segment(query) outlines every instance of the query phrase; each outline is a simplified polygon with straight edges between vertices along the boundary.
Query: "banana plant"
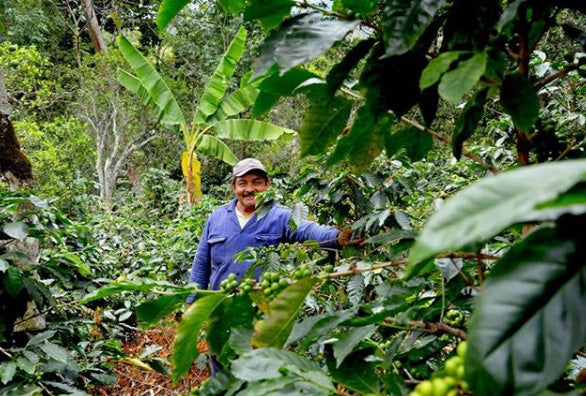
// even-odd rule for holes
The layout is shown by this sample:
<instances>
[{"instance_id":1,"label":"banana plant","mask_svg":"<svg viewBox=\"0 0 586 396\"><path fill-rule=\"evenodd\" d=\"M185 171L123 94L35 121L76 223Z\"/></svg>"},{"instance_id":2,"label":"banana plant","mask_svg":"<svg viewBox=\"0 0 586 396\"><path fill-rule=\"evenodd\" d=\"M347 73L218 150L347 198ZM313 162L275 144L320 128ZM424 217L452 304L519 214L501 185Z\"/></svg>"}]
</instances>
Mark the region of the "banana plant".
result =
<instances>
[{"instance_id":1,"label":"banana plant","mask_svg":"<svg viewBox=\"0 0 586 396\"><path fill-rule=\"evenodd\" d=\"M197 157L197 153L213 156L231 165L235 164L239 159L221 139L229 139L250 141L273 140L290 140L295 132L289 129L266 122L251 119L233 118L251 106L257 97L260 80L250 81L250 74L243 77L239 89L227 94L228 84L243 53L246 39L246 31L242 26L236 34L211 77L194 112L192 120L189 124L171 90L156 70L124 35L118 36L119 49L131 67L135 75L119 68L117 74L119 83L137 95L145 106L154 109L162 125L183 135L186 150L182 153L181 164L187 187L187 199L190 204L200 203L201 198L201 163Z\"/></svg>"}]
</instances>

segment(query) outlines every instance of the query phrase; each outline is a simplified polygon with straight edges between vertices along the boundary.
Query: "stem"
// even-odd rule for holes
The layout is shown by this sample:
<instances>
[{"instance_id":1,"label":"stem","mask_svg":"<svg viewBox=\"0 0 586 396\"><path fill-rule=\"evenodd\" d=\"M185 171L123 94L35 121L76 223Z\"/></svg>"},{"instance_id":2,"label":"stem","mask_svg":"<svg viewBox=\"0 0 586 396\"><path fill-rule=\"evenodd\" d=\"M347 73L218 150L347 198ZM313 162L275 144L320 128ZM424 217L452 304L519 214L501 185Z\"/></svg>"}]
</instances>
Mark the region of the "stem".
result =
<instances>
[{"instance_id":1,"label":"stem","mask_svg":"<svg viewBox=\"0 0 586 396\"><path fill-rule=\"evenodd\" d=\"M442 322L444 317L444 314L446 306L445 289L445 285L446 281L444 275L443 277L443 273L441 277L442 281L441 288L442 298L442 302L440 316L440 322Z\"/></svg>"},{"instance_id":2,"label":"stem","mask_svg":"<svg viewBox=\"0 0 586 396\"><path fill-rule=\"evenodd\" d=\"M402 258L373 265L369 267L361 268L355 268L343 271L322 275L318 277L321 279L330 279L353 275L365 272L373 271L384 268L404 264L408 262L408 258ZM490 255L464 252L460 253L456 252L456 253L445 254L436 256L438 258L451 258L449 259L458 258L469 259L474 258L488 260L499 260L501 257ZM460 273L464 278L467 284L471 286L472 285L468 278L459 270Z\"/></svg>"},{"instance_id":3,"label":"stem","mask_svg":"<svg viewBox=\"0 0 586 396\"><path fill-rule=\"evenodd\" d=\"M451 145L451 139L443 136L436 132L402 115L401 120L402 121L418 129L431 135L435 138L448 145ZM500 173L500 170L489 164L475 154L463 148L462 154L467 157L471 159L489 171L494 174Z\"/></svg>"},{"instance_id":4,"label":"stem","mask_svg":"<svg viewBox=\"0 0 586 396\"><path fill-rule=\"evenodd\" d=\"M7 357L12 359L13 357L10 353L0 346L0 352L1 352L7 356Z\"/></svg>"},{"instance_id":5,"label":"stem","mask_svg":"<svg viewBox=\"0 0 586 396\"><path fill-rule=\"evenodd\" d=\"M460 329L452 327L442 323L437 323L418 321L412 320L407 323L409 327L414 328L418 328L423 329L431 333L441 332L453 335L465 340L467 339L467 333ZM392 325L396 323L400 323L400 321L391 317L389 317L384 320L387 323Z\"/></svg>"},{"instance_id":6,"label":"stem","mask_svg":"<svg viewBox=\"0 0 586 396\"><path fill-rule=\"evenodd\" d=\"M566 75L572 71L576 70L579 68L579 64L572 64L561 70L546 77L540 81L536 82L534 85L535 89L538 90L553 81L562 77Z\"/></svg>"},{"instance_id":7,"label":"stem","mask_svg":"<svg viewBox=\"0 0 586 396\"><path fill-rule=\"evenodd\" d=\"M400 120L420 130L429 134L436 139L448 145L451 145L451 139L443 136L436 132L404 116L400 116ZM489 171L494 174L501 173L499 169L489 164L476 155L477 154L472 153L465 149L463 149L462 154L467 157L474 161ZM342 88L341 91L346 94L354 98L358 99L362 99L361 96L347 89ZM388 110L389 114L394 115L392 111Z\"/></svg>"}]
</instances>

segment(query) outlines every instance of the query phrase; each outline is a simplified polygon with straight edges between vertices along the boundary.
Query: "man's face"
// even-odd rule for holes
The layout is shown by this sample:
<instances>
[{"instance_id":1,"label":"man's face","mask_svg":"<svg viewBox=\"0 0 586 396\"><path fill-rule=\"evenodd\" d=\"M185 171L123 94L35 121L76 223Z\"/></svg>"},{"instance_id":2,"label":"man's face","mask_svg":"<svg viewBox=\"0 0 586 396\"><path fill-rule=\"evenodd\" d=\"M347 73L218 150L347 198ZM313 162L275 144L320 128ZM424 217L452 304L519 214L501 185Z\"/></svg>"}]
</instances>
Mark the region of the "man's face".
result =
<instances>
[{"instance_id":1,"label":"man's face","mask_svg":"<svg viewBox=\"0 0 586 396\"><path fill-rule=\"evenodd\" d=\"M255 195L256 193L266 191L270 186L271 182L262 174L254 172L251 172L237 178L231 185L238 201L239 208L248 211L254 211L256 202Z\"/></svg>"}]
</instances>

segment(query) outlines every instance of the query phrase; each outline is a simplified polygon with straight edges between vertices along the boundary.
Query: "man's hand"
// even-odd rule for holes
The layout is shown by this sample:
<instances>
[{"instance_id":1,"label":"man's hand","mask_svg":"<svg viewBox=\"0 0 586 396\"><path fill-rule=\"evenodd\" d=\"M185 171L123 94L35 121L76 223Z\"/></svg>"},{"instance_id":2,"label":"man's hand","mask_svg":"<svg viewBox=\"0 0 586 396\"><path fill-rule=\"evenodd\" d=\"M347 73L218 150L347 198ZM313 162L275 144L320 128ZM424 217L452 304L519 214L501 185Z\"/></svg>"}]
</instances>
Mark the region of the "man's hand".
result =
<instances>
[{"instance_id":1,"label":"man's hand","mask_svg":"<svg viewBox=\"0 0 586 396\"><path fill-rule=\"evenodd\" d=\"M337 241L339 245L339 246L343 247L349 245L363 246L364 244L364 238L360 237L352 239L352 235L353 231L351 228L347 228L342 231L340 231L337 237Z\"/></svg>"}]
</instances>

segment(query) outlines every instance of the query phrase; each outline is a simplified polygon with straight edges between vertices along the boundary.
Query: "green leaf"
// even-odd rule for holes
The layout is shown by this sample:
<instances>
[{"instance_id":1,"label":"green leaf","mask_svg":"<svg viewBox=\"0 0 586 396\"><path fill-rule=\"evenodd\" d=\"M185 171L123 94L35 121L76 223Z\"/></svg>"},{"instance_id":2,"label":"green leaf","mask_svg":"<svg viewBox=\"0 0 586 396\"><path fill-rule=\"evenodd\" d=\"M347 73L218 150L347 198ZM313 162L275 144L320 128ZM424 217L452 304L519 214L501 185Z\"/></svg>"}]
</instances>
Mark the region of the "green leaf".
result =
<instances>
[{"instance_id":1,"label":"green leaf","mask_svg":"<svg viewBox=\"0 0 586 396\"><path fill-rule=\"evenodd\" d=\"M3 230L4 233L13 238L21 241L25 239L28 235L29 227L25 223L21 222L11 222L13 223L8 223L4 225Z\"/></svg>"},{"instance_id":2,"label":"green leaf","mask_svg":"<svg viewBox=\"0 0 586 396\"><path fill-rule=\"evenodd\" d=\"M14 266L10 266L7 270L4 279L3 283L6 290L12 297L17 297L21 291L24 287L23 276L22 271L18 268Z\"/></svg>"},{"instance_id":3,"label":"green leaf","mask_svg":"<svg viewBox=\"0 0 586 396\"><path fill-rule=\"evenodd\" d=\"M28 346L33 346L38 344L53 337L56 333L56 331L50 330L48 330L35 335L28 341L25 347L26 348L30 347Z\"/></svg>"},{"instance_id":4,"label":"green leaf","mask_svg":"<svg viewBox=\"0 0 586 396\"><path fill-rule=\"evenodd\" d=\"M362 16L363 17L370 13L375 11L377 6L378 0L334 0L332 7L333 11L344 14L351 13Z\"/></svg>"},{"instance_id":5,"label":"green leaf","mask_svg":"<svg viewBox=\"0 0 586 396\"><path fill-rule=\"evenodd\" d=\"M154 281L150 279L143 279L145 280L131 281L114 281L106 285L87 294L84 298L80 300L80 304L85 304L92 301L120 293L126 291L134 291L147 292L158 287L168 289L173 289L181 291L185 291L194 292L190 289L183 286L179 286L165 281ZM212 291L202 290L198 290L198 294L206 294L215 293Z\"/></svg>"},{"instance_id":6,"label":"green leaf","mask_svg":"<svg viewBox=\"0 0 586 396\"><path fill-rule=\"evenodd\" d=\"M496 176L484 178L461 191L446 201L439 211L432 216L424 227L411 252L409 259L411 267L439 253L458 249L470 243L483 241L502 231L507 227L522 220L528 221L537 216L539 211L535 209L536 205L552 200L586 178L586 160L570 160L563 162L534 165L502 173ZM407 277L414 276L413 271L408 269Z\"/></svg>"},{"instance_id":7,"label":"green leaf","mask_svg":"<svg viewBox=\"0 0 586 396\"><path fill-rule=\"evenodd\" d=\"M157 16L156 20L159 33L162 33L166 28L174 17L191 1L189 0L162 0L158 10Z\"/></svg>"},{"instance_id":8,"label":"green leaf","mask_svg":"<svg viewBox=\"0 0 586 396\"><path fill-rule=\"evenodd\" d=\"M414 127L407 127L390 134L385 140L385 149L386 153L389 158L399 153L404 152L411 161L419 161L426 157L428 153L433 147L433 137L430 135Z\"/></svg>"},{"instance_id":9,"label":"green leaf","mask_svg":"<svg viewBox=\"0 0 586 396\"><path fill-rule=\"evenodd\" d=\"M200 137L200 140L197 146L197 150L202 153L212 156L221 160L232 166L238 162L238 159L228 146L216 137L211 135L205 134Z\"/></svg>"},{"instance_id":10,"label":"green leaf","mask_svg":"<svg viewBox=\"0 0 586 396\"><path fill-rule=\"evenodd\" d=\"M336 367L339 367L347 356L351 353L358 344L364 339L371 336L375 332L375 327L376 326L372 325L367 326L355 328L351 330L345 334L339 337L338 341L334 344L333 351L334 356L336 360Z\"/></svg>"},{"instance_id":11,"label":"green leaf","mask_svg":"<svg viewBox=\"0 0 586 396\"><path fill-rule=\"evenodd\" d=\"M40 349L51 358L57 361L64 363L68 361L69 356L69 352L61 346L55 344L49 343L39 345Z\"/></svg>"},{"instance_id":12,"label":"green leaf","mask_svg":"<svg viewBox=\"0 0 586 396\"><path fill-rule=\"evenodd\" d=\"M292 366L307 371L319 371L320 367L313 362L299 355L289 351L273 348L260 348L249 351L240 357L240 358L232 363L232 372L238 378L248 381L254 381L281 377L281 373L279 373L279 368L283 366Z\"/></svg>"},{"instance_id":13,"label":"green leaf","mask_svg":"<svg viewBox=\"0 0 586 396\"><path fill-rule=\"evenodd\" d=\"M392 229L392 230L386 233L375 235L369 238L365 241L366 243L379 244L388 244L388 243L403 239L412 239L417 236L417 232L413 230Z\"/></svg>"},{"instance_id":14,"label":"green leaf","mask_svg":"<svg viewBox=\"0 0 586 396\"><path fill-rule=\"evenodd\" d=\"M271 33L260 49L260 56L254 67L256 76L265 74L275 63L279 65L280 74L284 74L288 70L324 53L336 42L342 39L359 24L359 21L347 21L335 19L326 19L319 13L298 15L284 22L279 29Z\"/></svg>"},{"instance_id":15,"label":"green leaf","mask_svg":"<svg viewBox=\"0 0 586 396\"><path fill-rule=\"evenodd\" d=\"M309 213L309 207L303 203L296 203L291 210L291 214L289 222L289 226L293 232L303 223L307 221L307 217Z\"/></svg>"},{"instance_id":16,"label":"green leaf","mask_svg":"<svg viewBox=\"0 0 586 396\"><path fill-rule=\"evenodd\" d=\"M340 139L333 154L328 160L328 164L332 164L337 162L345 156L357 174L366 170L371 164L375 157L379 154L386 136L390 133L390 128L392 124L392 117L385 112L377 116L371 112L371 108L365 105L357 111L356 118L349 133Z\"/></svg>"},{"instance_id":17,"label":"green leaf","mask_svg":"<svg viewBox=\"0 0 586 396\"><path fill-rule=\"evenodd\" d=\"M291 386L297 383L298 378L287 376L289 377L280 377L272 379L265 380L258 382L250 384L244 389L237 394L240 396L247 396L270 395L277 395L284 391L288 391Z\"/></svg>"},{"instance_id":18,"label":"green leaf","mask_svg":"<svg viewBox=\"0 0 586 396\"><path fill-rule=\"evenodd\" d=\"M158 298L144 301L136 307L135 313L143 328L154 325L164 318L178 309L185 303L186 297L190 294L186 292L163 296Z\"/></svg>"},{"instance_id":19,"label":"green leaf","mask_svg":"<svg viewBox=\"0 0 586 396\"><path fill-rule=\"evenodd\" d=\"M89 276L93 274L89 266L84 262L82 260L77 254L73 253L66 253L61 256L65 261L73 266L77 270L80 275L85 276Z\"/></svg>"},{"instance_id":20,"label":"green leaf","mask_svg":"<svg viewBox=\"0 0 586 396\"><path fill-rule=\"evenodd\" d=\"M531 128L537 119L539 114L539 100L536 90L528 79L523 75L519 73L506 74L502 84L500 98L502 106L506 113L510 115L515 125L523 132L530 132Z\"/></svg>"},{"instance_id":21,"label":"green leaf","mask_svg":"<svg viewBox=\"0 0 586 396\"><path fill-rule=\"evenodd\" d=\"M376 42L373 38L361 41L348 52L341 61L334 66L327 75L326 80L331 93L335 93L343 84L348 75L368 53Z\"/></svg>"},{"instance_id":22,"label":"green leaf","mask_svg":"<svg viewBox=\"0 0 586 396\"><path fill-rule=\"evenodd\" d=\"M299 131L300 147L300 156L315 155L322 153L336 138L345 129L350 113L352 106L352 101L334 97L324 107L324 103L313 103L305 114L302 124Z\"/></svg>"},{"instance_id":23,"label":"green leaf","mask_svg":"<svg viewBox=\"0 0 586 396\"><path fill-rule=\"evenodd\" d=\"M167 124L176 125L185 124L185 118L179 106L170 89L156 70L142 55L125 36L119 34L118 39L119 49L136 74L136 77L130 75L122 70L118 71L119 82L128 89L136 93L145 105L156 110L158 119ZM139 80L134 82L133 78Z\"/></svg>"},{"instance_id":24,"label":"green leaf","mask_svg":"<svg viewBox=\"0 0 586 396\"><path fill-rule=\"evenodd\" d=\"M295 133L293 130L278 126L269 122L246 119L231 119L215 123L213 127L215 136L219 138L250 141L284 140L285 141L291 140Z\"/></svg>"},{"instance_id":25,"label":"green leaf","mask_svg":"<svg viewBox=\"0 0 586 396\"><path fill-rule=\"evenodd\" d=\"M463 51L450 51L439 54L436 58L432 59L423 71L420 78L419 83L420 88L423 89L430 87L437 83L440 79L450 68L453 63L462 55L468 53Z\"/></svg>"},{"instance_id":26,"label":"green leaf","mask_svg":"<svg viewBox=\"0 0 586 396\"><path fill-rule=\"evenodd\" d=\"M457 68L444 74L438 88L438 92L442 98L455 104L459 104L462 99L475 85L485 73L488 58L486 53L482 52L476 54L469 59L458 63Z\"/></svg>"},{"instance_id":27,"label":"green leaf","mask_svg":"<svg viewBox=\"0 0 586 396\"><path fill-rule=\"evenodd\" d=\"M516 0L509 3L505 9L502 13L499 20L497 24L497 31L500 32L512 22L514 21L517 16L519 6L528 1L529 0Z\"/></svg>"},{"instance_id":28,"label":"green leaf","mask_svg":"<svg viewBox=\"0 0 586 396\"><path fill-rule=\"evenodd\" d=\"M176 384L180 378L184 376L189 370L193 362L199 354L196 343L199 332L203 324L213 312L222 302L227 297L222 294L216 294L203 297L199 299L184 313L182 322L179 324L173 347L172 361L173 367L172 373L173 383Z\"/></svg>"},{"instance_id":29,"label":"green leaf","mask_svg":"<svg viewBox=\"0 0 586 396\"><path fill-rule=\"evenodd\" d=\"M445 3L445 0L390 0L386 2L382 24L384 37L386 45L385 56L390 56L401 55L413 48L419 38L429 25L437 13Z\"/></svg>"},{"instance_id":30,"label":"green leaf","mask_svg":"<svg viewBox=\"0 0 586 396\"><path fill-rule=\"evenodd\" d=\"M391 109L395 116L399 117L406 113L420 100L421 94L419 87L419 82L422 70L427 66L428 61L424 53L414 52L409 52L403 55L384 58L380 58L384 55L384 47L378 42L371 52L361 75L358 86L366 100L366 104L374 114L380 115Z\"/></svg>"},{"instance_id":31,"label":"green leaf","mask_svg":"<svg viewBox=\"0 0 586 396\"><path fill-rule=\"evenodd\" d=\"M5 361L0 364L0 379L4 385L8 384L12 379L14 376L16 372L17 366L15 361L11 360L7 361Z\"/></svg>"},{"instance_id":32,"label":"green leaf","mask_svg":"<svg viewBox=\"0 0 586 396\"><path fill-rule=\"evenodd\" d=\"M344 360L343 364L337 367L334 359L328 356L327 362L328 370L334 380L340 384L360 394L378 394L380 390L380 385L376 369L377 365L372 362L367 362L364 360L367 350L357 352L351 355Z\"/></svg>"},{"instance_id":33,"label":"green leaf","mask_svg":"<svg viewBox=\"0 0 586 396\"><path fill-rule=\"evenodd\" d=\"M461 158L463 147L463 143L470 138L481 120L488 91L487 87L474 95L474 97L470 99L464 108L457 121L452 137L452 148L455 158L459 160Z\"/></svg>"},{"instance_id":34,"label":"green leaf","mask_svg":"<svg viewBox=\"0 0 586 396\"><path fill-rule=\"evenodd\" d=\"M582 347L586 334L586 317L583 304L586 300L586 266L584 261L585 253L583 235L577 236L579 240L571 240L563 228L544 227L535 231L524 240L512 247L496 265L486 283L471 322L469 344L466 359L466 376L476 395L533 395L553 382L562 372L576 350ZM583 217L577 223L580 227L583 223Z\"/></svg>"},{"instance_id":35,"label":"green leaf","mask_svg":"<svg viewBox=\"0 0 586 396\"><path fill-rule=\"evenodd\" d=\"M311 277L299 280L286 287L269 305L269 317L258 322L255 327L255 333L252 340L254 346L259 347L272 347L281 348L285 343L290 333L297 315L303 305L305 299L317 281L318 280Z\"/></svg>"},{"instance_id":36,"label":"green leaf","mask_svg":"<svg viewBox=\"0 0 586 396\"><path fill-rule=\"evenodd\" d=\"M237 295L229 299L225 299L217 309L211 314L206 334L206 338L210 351L218 356L220 363L228 365L234 356L234 352L230 357L225 350L225 348L232 349L228 342L232 333L232 329L237 329L240 331L248 329L253 329L253 323L254 313L252 303L250 296L246 295Z\"/></svg>"},{"instance_id":37,"label":"green leaf","mask_svg":"<svg viewBox=\"0 0 586 396\"><path fill-rule=\"evenodd\" d=\"M216 112L221 101L227 89L229 81L233 74L240 59L241 59L244 49L247 33L245 27L240 27L216 68L205 89L196 110L194 118L196 123L203 123L207 122L208 118Z\"/></svg>"},{"instance_id":38,"label":"green leaf","mask_svg":"<svg viewBox=\"0 0 586 396\"><path fill-rule=\"evenodd\" d=\"M244 6L245 0L219 0L218 2L223 9L229 14L237 14L241 12L243 10Z\"/></svg>"},{"instance_id":39,"label":"green leaf","mask_svg":"<svg viewBox=\"0 0 586 396\"><path fill-rule=\"evenodd\" d=\"M249 108L253 104L254 104L259 93L258 88L254 85L245 85L232 93L221 101L216 112L212 115L212 120L220 121L240 113Z\"/></svg>"},{"instance_id":40,"label":"green leaf","mask_svg":"<svg viewBox=\"0 0 586 396\"><path fill-rule=\"evenodd\" d=\"M244 9L244 21L259 20L265 31L270 30L280 25L283 20L290 16L291 12L291 8L295 5L295 2L291 0L246 0L246 5Z\"/></svg>"}]
</instances>

